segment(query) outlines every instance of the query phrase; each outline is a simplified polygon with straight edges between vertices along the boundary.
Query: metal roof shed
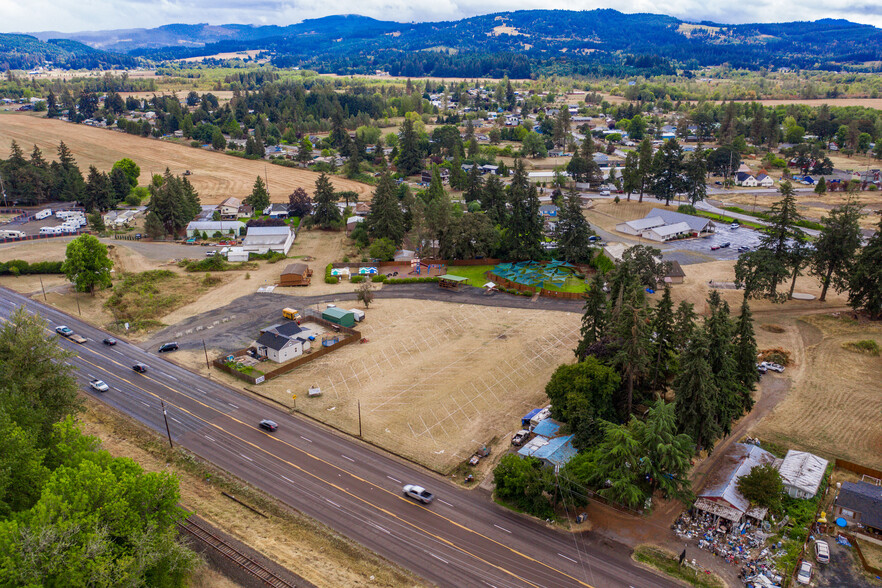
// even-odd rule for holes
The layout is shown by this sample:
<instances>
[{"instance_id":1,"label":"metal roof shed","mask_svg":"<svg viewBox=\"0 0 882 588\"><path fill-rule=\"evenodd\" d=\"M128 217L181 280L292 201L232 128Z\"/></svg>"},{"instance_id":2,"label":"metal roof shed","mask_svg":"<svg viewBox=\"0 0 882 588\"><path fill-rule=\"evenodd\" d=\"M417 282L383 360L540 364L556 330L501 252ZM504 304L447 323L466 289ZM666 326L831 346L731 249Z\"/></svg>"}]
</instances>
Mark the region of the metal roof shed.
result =
<instances>
[{"instance_id":1,"label":"metal roof shed","mask_svg":"<svg viewBox=\"0 0 882 588\"><path fill-rule=\"evenodd\" d=\"M779 467L779 471L784 485L784 489L791 497L808 499L814 497L822 481L829 461L809 453L795 450L789 450Z\"/></svg>"},{"instance_id":2,"label":"metal roof shed","mask_svg":"<svg viewBox=\"0 0 882 588\"><path fill-rule=\"evenodd\" d=\"M334 307L325 309L322 314L323 319L336 324L346 327L353 327L355 323L355 319L354 315L351 311L347 311Z\"/></svg>"}]
</instances>

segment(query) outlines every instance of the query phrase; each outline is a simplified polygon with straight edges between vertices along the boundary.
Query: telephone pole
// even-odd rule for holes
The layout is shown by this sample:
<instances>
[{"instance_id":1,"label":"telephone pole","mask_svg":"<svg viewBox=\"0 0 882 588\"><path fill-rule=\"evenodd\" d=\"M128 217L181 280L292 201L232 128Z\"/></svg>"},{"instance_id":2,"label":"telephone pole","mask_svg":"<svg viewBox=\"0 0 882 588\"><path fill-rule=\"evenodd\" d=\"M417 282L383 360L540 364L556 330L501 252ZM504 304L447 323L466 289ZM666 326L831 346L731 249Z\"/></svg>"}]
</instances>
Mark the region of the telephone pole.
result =
<instances>
[{"instance_id":1,"label":"telephone pole","mask_svg":"<svg viewBox=\"0 0 882 588\"><path fill-rule=\"evenodd\" d=\"M167 432L170 448L173 449L173 445L168 422L167 412L163 401L161 399L161 404Z\"/></svg>"}]
</instances>

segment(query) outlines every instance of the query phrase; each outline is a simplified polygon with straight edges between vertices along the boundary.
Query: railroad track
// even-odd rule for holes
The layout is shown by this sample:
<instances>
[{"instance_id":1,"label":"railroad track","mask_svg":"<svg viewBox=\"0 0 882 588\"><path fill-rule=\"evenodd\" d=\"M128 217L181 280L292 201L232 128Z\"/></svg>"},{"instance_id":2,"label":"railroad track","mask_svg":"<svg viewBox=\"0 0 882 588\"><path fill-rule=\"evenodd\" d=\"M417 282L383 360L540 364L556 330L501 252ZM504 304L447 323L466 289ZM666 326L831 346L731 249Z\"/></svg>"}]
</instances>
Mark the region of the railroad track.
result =
<instances>
[{"instance_id":1,"label":"railroad track","mask_svg":"<svg viewBox=\"0 0 882 588\"><path fill-rule=\"evenodd\" d=\"M192 519L177 523L180 529L185 531L197 539L215 550L240 567L246 572L262 581L267 586L281 588L297 588L297 586L288 582L247 555L238 550L216 534L207 529Z\"/></svg>"}]
</instances>

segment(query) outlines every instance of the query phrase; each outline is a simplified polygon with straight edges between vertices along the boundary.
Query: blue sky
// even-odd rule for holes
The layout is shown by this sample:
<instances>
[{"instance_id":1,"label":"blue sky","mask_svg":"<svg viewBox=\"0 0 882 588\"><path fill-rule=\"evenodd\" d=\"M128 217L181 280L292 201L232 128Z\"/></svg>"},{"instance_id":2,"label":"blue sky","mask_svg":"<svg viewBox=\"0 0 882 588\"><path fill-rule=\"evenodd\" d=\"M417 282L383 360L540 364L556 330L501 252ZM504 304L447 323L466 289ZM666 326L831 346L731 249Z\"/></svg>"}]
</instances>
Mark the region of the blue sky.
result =
<instances>
[{"instance_id":1,"label":"blue sky","mask_svg":"<svg viewBox=\"0 0 882 588\"><path fill-rule=\"evenodd\" d=\"M331 14L356 13L384 20L409 21L453 20L479 14L532 8L583 10L598 8L614 8L623 12L648 12L669 14L687 20L712 20L723 23L765 22L838 18L882 26L882 4L871 0L743 0L736 3L717 0L669 0L665 3L649 0L434 0L339 0L333 3L296 0L89 0L0 0L0 32L17 32L56 30L66 32L109 29L148 28L170 23L244 23L285 25Z\"/></svg>"}]
</instances>

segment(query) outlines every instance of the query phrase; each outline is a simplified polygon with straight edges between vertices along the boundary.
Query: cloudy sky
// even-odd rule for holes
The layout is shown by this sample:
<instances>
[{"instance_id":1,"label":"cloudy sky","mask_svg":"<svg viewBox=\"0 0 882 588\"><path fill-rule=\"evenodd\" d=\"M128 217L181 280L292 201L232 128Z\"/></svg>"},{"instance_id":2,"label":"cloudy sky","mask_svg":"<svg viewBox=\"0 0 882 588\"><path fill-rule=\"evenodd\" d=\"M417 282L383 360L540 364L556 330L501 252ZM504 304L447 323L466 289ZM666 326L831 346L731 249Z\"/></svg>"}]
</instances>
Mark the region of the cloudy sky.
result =
<instances>
[{"instance_id":1,"label":"cloudy sky","mask_svg":"<svg viewBox=\"0 0 882 588\"><path fill-rule=\"evenodd\" d=\"M625 12L662 12L687 20L711 20L722 23L733 23L808 20L823 18L841 18L882 27L882 4L875 0L743 0L736 3L713 0L671 0L663 5L651 0L367 0L342 0L332 3L296 0L0 0L0 32L15 32L57 30L66 32L107 29L148 28L170 23L244 23L285 25L332 14L361 14L383 20L410 21L454 20L479 14L521 9L548 8L579 10L610 7Z\"/></svg>"}]
</instances>

